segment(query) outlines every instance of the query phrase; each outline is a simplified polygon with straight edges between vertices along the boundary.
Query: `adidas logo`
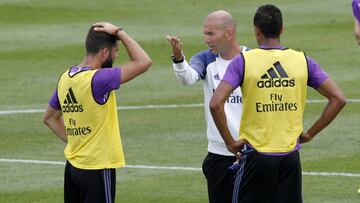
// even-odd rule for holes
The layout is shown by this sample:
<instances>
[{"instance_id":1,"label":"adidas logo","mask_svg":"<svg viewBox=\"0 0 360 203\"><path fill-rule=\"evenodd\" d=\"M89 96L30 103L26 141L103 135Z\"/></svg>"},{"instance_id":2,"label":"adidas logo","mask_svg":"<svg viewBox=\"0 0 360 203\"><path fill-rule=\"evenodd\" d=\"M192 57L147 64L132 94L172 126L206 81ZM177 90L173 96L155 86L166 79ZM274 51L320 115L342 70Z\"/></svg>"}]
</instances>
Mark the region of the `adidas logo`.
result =
<instances>
[{"instance_id":1,"label":"adidas logo","mask_svg":"<svg viewBox=\"0 0 360 203\"><path fill-rule=\"evenodd\" d=\"M278 61L273 64L274 67L269 68L265 74L261 76L262 81L261 79L257 84L257 85L259 88L263 88L282 87L291 87L295 86L295 81L294 79L290 79L288 75L282 66L279 61Z\"/></svg>"},{"instance_id":2,"label":"adidas logo","mask_svg":"<svg viewBox=\"0 0 360 203\"><path fill-rule=\"evenodd\" d=\"M220 78L218 74L216 74L213 76L215 80L220 80Z\"/></svg>"},{"instance_id":3,"label":"adidas logo","mask_svg":"<svg viewBox=\"0 0 360 203\"><path fill-rule=\"evenodd\" d=\"M82 105L78 103L71 87L70 87L67 94L66 93L66 97L63 103L65 104L62 106L62 110L64 113L75 112L83 112L84 110Z\"/></svg>"}]
</instances>

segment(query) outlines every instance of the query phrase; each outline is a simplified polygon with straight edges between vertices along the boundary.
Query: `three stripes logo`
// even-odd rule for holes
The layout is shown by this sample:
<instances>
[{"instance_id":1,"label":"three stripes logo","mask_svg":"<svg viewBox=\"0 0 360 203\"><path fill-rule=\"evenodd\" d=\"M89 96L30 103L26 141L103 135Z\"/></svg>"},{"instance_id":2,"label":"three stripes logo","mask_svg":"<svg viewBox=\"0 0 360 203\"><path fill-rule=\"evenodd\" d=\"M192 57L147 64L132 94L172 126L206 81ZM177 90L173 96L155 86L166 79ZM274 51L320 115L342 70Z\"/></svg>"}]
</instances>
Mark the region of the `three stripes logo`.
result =
<instances>
[{"instance_id":1,"label":"three stripes logo","mask_svg":"<svg viewBox=\"0 0 360 203\"><path fill-rule=\"evenodd\" d=\"M215 74L214 77L215 80L220 80L219 74Z\"/></svg>"},{"instance_id":2,"label":"three stripes logo","mask_svg":"<svg viewBox=\"0 0 360 203\"><path fill-rule=\"evenodd\" d=\"M63 102L62 108L62 112L66 113L73 112L83 112L84 110L82 105L78 103L78 102L71 87L70 87L66 96L65 100Z\"/></svg>"},{"instance_id":3,"label":"three stripes logo","mask_svg":"<svg viewBox=\"0 0 360 203\"><path fill-rule=\"evenodd\" d=\"M73 103L77 104L78 103L73 92L72 88L70 87L66 96L65 101L64 99L64 104L75 104Z\"/></svg>"},{"instance_id":4,"label":"three stripes logo","mask_svg":"<svg viewBox=\"0 0 360 203\"><path fill-rule=\"evenodd\" d=\"M260 88L264 88L283 87L294 87L295 85L295 80L292 78L291 80L288 75L282 66L279 61L278 61L273 64L274 67L269 68L265 74L261 76L261 80L259 82L258 80L257 86Z\"/></svg>"}]
</instances>

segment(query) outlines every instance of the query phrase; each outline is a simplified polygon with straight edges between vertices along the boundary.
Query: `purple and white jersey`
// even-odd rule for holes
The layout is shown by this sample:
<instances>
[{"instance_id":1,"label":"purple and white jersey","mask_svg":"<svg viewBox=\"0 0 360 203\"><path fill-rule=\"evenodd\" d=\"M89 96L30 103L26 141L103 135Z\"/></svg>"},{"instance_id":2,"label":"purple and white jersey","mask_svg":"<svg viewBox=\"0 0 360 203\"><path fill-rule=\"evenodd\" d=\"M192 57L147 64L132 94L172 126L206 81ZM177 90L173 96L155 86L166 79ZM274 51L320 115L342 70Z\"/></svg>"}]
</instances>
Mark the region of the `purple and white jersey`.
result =
<instances>
[{"instance_id":1,"label":"purple and white jersey","mask_svg":"<svg viewBox=\"0 0 360 203\"><path fill-rule=\"evenodd\" d=\"M212 153L227 156L233 156L233 154L228 151L222 138L213 120L209 107L210 100L215 90L219 84L231 60L225 60L218 54L214 54L209 50L205 50L193 56L188 64L185 59L183 63L173 64L173 68L178 79L185 85L191 85L200 80L203 80L204 102L204 108L206 123L206 131L208 142L208 151ZM226 112L228 126L233 138L237 140L239 136L239 130L242 108L242 96L240 88L234 90L225 104L225 114ZM245 47L241 46L241 50L244 51L249 50Z\"/></svg>"},{"instance_id":2,"label":"purple and white jersey","mask_svg":"<svg viewBox=\"0 0 360 203\"><path fill-rule=\"evenodd\" d=\"M359 23L360 21L360 0L353 0L352 3L352 8L354 17L356 18Z\"/></svg>"},{"instance_id":3,"label":"purple and white jersey","mask_svg":"<svg viewBox=\"0 0 360 203\"><path fill-rule=\"evenodd\" d=\"M93 97L99 105L100 104L104 104L107 100L105 99L110 91L113 90L119 89L120 85L121 75L121 69L119 68L102 68L97 71L94 75L92 81L92 89ZM57 89L56 89L53 94L49 101L49 105L54 108L60 110L61 110L61 106L58 98L58 94ZM84 71L93 70L90 68L83 68L75 66L70 69L70 74L75 73L80 71Z\"/></svg>"}]
</instances>

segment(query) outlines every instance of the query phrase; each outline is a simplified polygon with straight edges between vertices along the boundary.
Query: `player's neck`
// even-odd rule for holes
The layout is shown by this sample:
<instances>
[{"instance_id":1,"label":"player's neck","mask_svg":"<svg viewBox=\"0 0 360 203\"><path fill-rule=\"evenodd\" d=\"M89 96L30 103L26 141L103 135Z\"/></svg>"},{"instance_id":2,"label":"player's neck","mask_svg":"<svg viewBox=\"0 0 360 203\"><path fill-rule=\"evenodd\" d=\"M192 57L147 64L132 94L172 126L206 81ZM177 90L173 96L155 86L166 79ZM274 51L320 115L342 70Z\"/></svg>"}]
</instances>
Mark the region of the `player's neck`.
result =
<instances>
[{"instance_id":1,"label":"player's neck","mask_svg":"<svg viewBox=\"0 0 360 203\"><path fill-rule=\"evenodd\" d=\"M278 38L267 38L263 40L259 45L263 47L277 47L282 46L280 42L280 39Z\"/></svg>"},{"instance_id":2,"label":"player's neck","mask_svg":"<svg viewBox=\"0 0 360 203\"><path fill-rule=\"evenodd\" d=\"M220 54L221 58L227 60L231 60L237 55L241 53L241 49L239 45L236 43L235 43L231 45L230 48L225 51L221 53Z\"/></svg>"},{"instance_id":3,"label":"player's neck","mask_svg":"<svg viewBox=\"0 0 360 203\"><path fill-rule=\"evenodd\" d=\"M93 69L97 69L101 68L101 63L97 62L99 61L97 60L93 57L88 55L87 57L86 55L82 62L77 66L82 67L89 67Z\"/></svg>"}]
</instances>

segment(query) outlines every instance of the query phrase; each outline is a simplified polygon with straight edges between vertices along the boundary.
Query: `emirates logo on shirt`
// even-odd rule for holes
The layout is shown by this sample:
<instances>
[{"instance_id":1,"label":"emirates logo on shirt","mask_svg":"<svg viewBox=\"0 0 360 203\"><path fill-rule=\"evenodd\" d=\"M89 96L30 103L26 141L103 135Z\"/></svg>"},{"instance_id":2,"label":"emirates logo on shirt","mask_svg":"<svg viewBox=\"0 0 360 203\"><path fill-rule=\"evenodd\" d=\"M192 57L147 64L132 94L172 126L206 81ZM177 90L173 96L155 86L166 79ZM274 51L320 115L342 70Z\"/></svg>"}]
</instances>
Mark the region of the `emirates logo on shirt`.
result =
<instances>
[{"instance_id":1,"label":"emirates logo on shirt","mask_svg":"<svg viewBox=\"0 0 360 203\"><path fill-rule=\"evenodd\" d=\"M282 66L279 61L278 61L273 64L274 67L269 68L265 74L261 76L261 80L259 82L258 80L257 86L260 88L267 88L286 87L293 87L295 86L295 82L294 78L290 79L288 75Z\"/></svg>"}]
</instances>

